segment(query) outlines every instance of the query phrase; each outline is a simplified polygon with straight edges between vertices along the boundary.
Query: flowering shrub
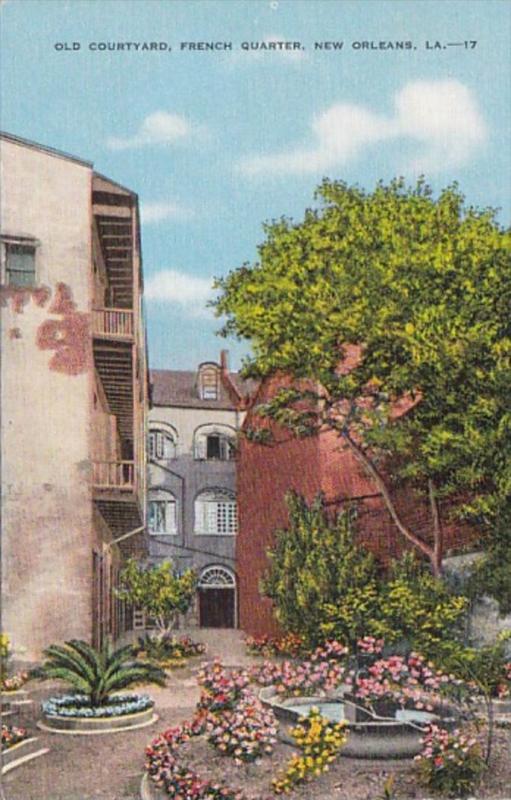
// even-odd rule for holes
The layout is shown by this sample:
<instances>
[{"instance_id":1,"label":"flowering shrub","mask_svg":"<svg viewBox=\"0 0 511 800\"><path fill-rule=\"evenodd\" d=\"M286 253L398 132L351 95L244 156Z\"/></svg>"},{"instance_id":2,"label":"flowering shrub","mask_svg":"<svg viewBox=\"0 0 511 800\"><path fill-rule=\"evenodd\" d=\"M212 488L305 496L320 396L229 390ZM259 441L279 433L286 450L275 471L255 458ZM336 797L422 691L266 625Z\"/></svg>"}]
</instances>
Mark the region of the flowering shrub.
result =
<instances>
[{"instance_id":1,"label":"flowering shrub","mask_svg":"<svg viewBox=\"0 0 511 800\"><path fill-rule=\"evenodd\" d=\"M322 645L317 647L310 656L310 661L344 661L349 653L348 647L335 640L328 640Z\"/></svg>"},{"instance_id":2,"label":"flowering shrub","mask_svg":"<svg viewBox=\"0 0 511 800\"><path fill-rule=\"evenodd\" d=\"M146 749L146 769L150 777L155 784L160 787L172 798L183 800L243 800L244 796L242 792L233 790L221 785L201 780L195 772L179 762L178 754L179 747L193 736L199 735L203 729L203 723L193 724L184 723L180 726L170 729L154 740Z\"/></svg>"},{"instance_id":3,"label":"flowering shrub","mask_svg":"<svg viewBox=\"0 0 511 800\"><path fill-rule=\"evenodd\" d=\"M402 705L410 702L418 709L424 708L430 712L433 708L432 703L463 682L450 675L436 670L431 662L426 662L422 655L412 652L406 660L403 656L393 655L386 659L380 659L366 669L364 674L351 675L346 682L352 684L353 694L358 698L369 702L385 699L393 700Z\"/></svg>"},{"instance_id":4,"label":"flowering shrub","mask_svg":"<svg viewBox=\"0 0 511 800\"><path fill-rule=\"evenodd\" d=\"M208 741L222 754L234 757L235 763L250 762L263 755L272 753L277 731L277 723L272 711L266 710L252 692L245 691L243 697L232 711L226 710L221 713L209 713L206 719L206 732Z\"/></svg>"},{"instance_id":5,"label":"flowering shrub","mask_svg":"<svg viewBox=\"0 0 511 800\"><path fill-rule=\"evenodd\" d=\"M197 708L196 721L203 720L208 740L220 753L234 757L236 763L251 761L262 755L272 753L277 729L277 723L272 711L265 710L260 702L248 687L249 677L245 671L226 671L220 661L216 660L211 664L204 665L199 674L198 681L202 688L201 697Z\"/></svg>"},{"instance_id":6,"label":"flowering shrub","mask_svg":"<svg viewBox=\"0 0 511 800\"><path fill-rule=\"evenodd\" d=\"M29 672L21 672L9 677L4 677L0 682L0 690L4 692L8 692L15 691L19 690L29 679Z\"/></svg>"},{"instance_id":7,"label":"flowering shrub","mask_svg":"<svg viewBox=\"0 0 511 800\"><path fill-rule=\"evenodd\" d=\"M345 677L345 668L343 663L348 654L348 648L336 641L328 641L313 652L308 660L297 662L285 661L281 663L265 661L262 666L254 666L250 673L253 680L263 686L273 685L278 693L284 697L321 694L333 690L338 687Z\"/></svg>"},{"instance_id":8,"label":"flowering shrub","mask_svg":"<svg viewBox=\"0 0 511 800\"><path fill-rule=\"evenodd\" d=\"M203 664L198 674L198 682L202 689L199 707L208 711L216 712L234 709L251 681L248 674L245 670L233 671L226 671L219 660L215 659L211 664Z\"/></svg>"},{"instance_id":9,"label":"flowering shrub","mask_svg":"<svg viewBox=\"0 0 511 800\"><path fill-rule=\"evenodd\" d=\"M245 638L245 644L248 652L253 654L266 656L285 655L292 657L296 657L303 653L305 645L303 637L294 633L289 633L284 636L279 638L266 635L255 637L249 636Z\"/></svg>"},{"instance_id":10,"label":"flowering shrub","mask_svg":"<svg viewBox=\"0 0 511 800\"><path fill-rule=\"evenodd\" d=\"M147 658L157 662L161 666L178 666L182 664L186 658L204 654L207 648L203 643L196 642L188 636L182 636L178 638L167 634L162 636L149 636L139 637L137 644L133 646L133 651L135 655L141 658Z\"/></svg>"},{"instance_id":11,"label":"flowering shrub","mask_svg":"<svg viewBox=\"0 0 511 800\"><path fill-rule=\"evenodd\" d=\"M415 757L419 778L426 787L447 797L463 797L470 793L475 786L486 767L479 744L475 738L464 734L460 730L456 730L451 733L432 724L422 741L424 745L423 751Z\"/></svg>"},{"instance_id":12,"label":"flowering shrub","mask_svg":"<svg viewBox=\"0 0 511 800\"><path fill-rule=\"evenodd\" d=\"M377 655L381 653L383 649L384 643L384 639L377 639L371 636L366 636L362 638L357 640L357 648L359 652L372 655Z\"/></svg>"},{"instance_id":13,"label":"flowering shrub","mask_svg":"<svg viewBox=\"0 0 511 800\"><path fill-rule=\"evenodd\" d=\"M83 717L89 718L121 716L146 710L154 706L154 702L148 695L122 694L111 696L110 701L107 705L92 707L88 696L77 694L52 697L42 703L43 712L48 716Z\"/></svg>"},{"instance_id":14,"label":"flowering shrub","mask_svg":"<svg viewBox=\"0 0 511 800\"><path fill-rule=\"evenodd\" d=\"M1 729L1 750L4 751L24 740L28 737L27 731L23 728L2 724Z\"/></svg>"},{"instance_id":15,"label":"flowering shrub","mask_svg":"<svg viewBox=\"0 0 511 800\"><path fill-rule=\"evenodd\" d=\"M292 734L298 747L302 751L302 755L294 755L288 763L285 773L274 779L272 783L275 794L290 793L295 785L307 781L329 769L329 764L333 762L337 756L340 749L346 741L345 723L332 723L321 716L318 709L313 707L306 718L301 718L299 725L292 730Z\"/></svg>"}]
</instances>

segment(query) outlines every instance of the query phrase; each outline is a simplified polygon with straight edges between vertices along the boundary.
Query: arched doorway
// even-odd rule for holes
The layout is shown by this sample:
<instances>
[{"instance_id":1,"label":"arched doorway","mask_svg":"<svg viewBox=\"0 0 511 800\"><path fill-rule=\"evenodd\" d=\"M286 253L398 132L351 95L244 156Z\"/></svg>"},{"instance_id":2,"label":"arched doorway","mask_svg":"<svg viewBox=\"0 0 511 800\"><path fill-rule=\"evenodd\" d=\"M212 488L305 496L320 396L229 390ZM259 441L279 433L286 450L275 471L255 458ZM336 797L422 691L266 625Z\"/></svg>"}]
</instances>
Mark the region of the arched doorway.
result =
<instances>
[{"instance_id":1,"label":"arched doorway","mask_svg":"<svg viewBox=\"0 0 511 800\"><path fill-rule=\"evenodd\" d=\"M210 628L236 628L236 577L228 568L218 565L205 568L201 574L198 585L199 595L199 618L201 627Z\"/></svg>"}]
</instances>

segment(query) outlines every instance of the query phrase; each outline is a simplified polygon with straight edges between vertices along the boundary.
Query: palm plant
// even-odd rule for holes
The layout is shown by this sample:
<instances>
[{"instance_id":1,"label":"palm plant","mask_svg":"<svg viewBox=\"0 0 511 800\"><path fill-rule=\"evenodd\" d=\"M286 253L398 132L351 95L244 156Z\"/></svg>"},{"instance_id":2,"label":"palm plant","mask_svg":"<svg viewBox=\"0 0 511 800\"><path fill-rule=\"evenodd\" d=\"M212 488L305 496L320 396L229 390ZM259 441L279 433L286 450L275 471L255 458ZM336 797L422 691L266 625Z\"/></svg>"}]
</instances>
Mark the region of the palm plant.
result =
<instances>
[{"instance_id":1,"label":"palm plant","mask_svg":"<svg viewBox=\"0 0 511 800\"><path fill-rule=\"evenodd\" d=\"M70 640L61 645L52 645L44 651L46 660L39 671L38 677L63 680L75 690L87 696L91 707L98 707L106 704L113 693L132 686L136 683L154 683L161 686L165 686L165 672L153 664L146 661L134 661L132 647L126 646L113 651L106 644L101 650L97 650L86 642L81 640Z\"/></svg>"}]
</instances>

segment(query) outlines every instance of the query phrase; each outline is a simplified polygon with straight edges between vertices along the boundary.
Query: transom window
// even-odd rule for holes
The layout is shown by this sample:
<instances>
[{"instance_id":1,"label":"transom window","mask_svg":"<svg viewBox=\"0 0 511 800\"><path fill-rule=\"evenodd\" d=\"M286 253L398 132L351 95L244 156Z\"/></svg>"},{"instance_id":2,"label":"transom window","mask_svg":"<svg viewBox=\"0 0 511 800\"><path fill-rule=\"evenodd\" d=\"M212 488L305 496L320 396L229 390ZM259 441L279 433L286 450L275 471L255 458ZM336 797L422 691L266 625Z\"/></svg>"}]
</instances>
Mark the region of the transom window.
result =
<instances>
[{"instance_id":1,"label":"transom window","mask_svg":"<svg viewBox=\"0 0 511 800\"><path fill-rule=\"evenodd\" d=\"M26 243L4 242L5 254L5 280L8 285L21 286L34 286L36 282L36 268L35 261L36 249L35 245Z\"/></svg>"},{"instance_id":2,"label":"transom window","mask_svg":"<svg viewBox=\"0 0 511 800\"><path fill-rule=\"evenodd\" d=\"M195 533L205 535L235 535L237 531L237 513L236 502L234 493L224 490L212 490L199 494L195 502Z\"/></svg>"},{"instance_id":3,"label":"transom window","mask_svg":"<svg viewBox=\"0 0 511 800\"><path fill-rule=\"evenodd\" d=\"M154 459L170 459L175 457L176 447L175 441L172 435L168 432L160 430L153 430L149 432L148 445L149 458Z\"/></svg>"},{"instance_id":4,"label":"transom window","mask_svg":"<svg viewBox=\"0 0 511 800\"><path fill-rule=\"evenodd\" d=\"M148 529L151 534L168 535L172 535L177 534L177 506L175 498L171 496L167 499L158 499L150 500L148 504Z\"/></svg>"},{"instance_id":5,"label":"transom window","mask_svg":"<svg viewBox=\"0 0 511 800\"><path fill-rule=\"evenodd\" d=\"M199 588L236 588L236 582L233 574L226 568L222 566L211 566L203 570L198 584Z\"/></svg>"}]
</instances>

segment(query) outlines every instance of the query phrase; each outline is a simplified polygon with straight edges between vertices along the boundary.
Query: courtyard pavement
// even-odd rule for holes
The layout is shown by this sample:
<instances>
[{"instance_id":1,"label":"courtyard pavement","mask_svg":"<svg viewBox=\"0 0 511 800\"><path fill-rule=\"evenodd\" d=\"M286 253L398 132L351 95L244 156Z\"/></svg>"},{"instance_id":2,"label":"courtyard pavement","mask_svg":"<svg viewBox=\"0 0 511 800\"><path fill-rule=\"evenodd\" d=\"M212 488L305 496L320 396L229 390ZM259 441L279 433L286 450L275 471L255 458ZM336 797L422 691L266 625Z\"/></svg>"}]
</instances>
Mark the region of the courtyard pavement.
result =
<instances>
[{"instance_id":1,"label":"courtyard pavement","mask_svg":"<svg viewBox=\"0 0 511 800\"><path fill-rule=\"evenodd\" d=\"M205 656L194 659L185 667L173 670L165 688L150 686L137 687L137 691L146 692L153 697L159 720L152 726L138 730L91 736L64 735L42 732L35 727L40 715L40 702L56 691L56 684L48 682L31 682L27 688L34 704L22 708L17 718L10 718L9 722L26 727L37 736L42 747L48 747L50 752L38 759L24 765L2 777L2 784L5 800L138 800L144 761L144 749L158 733L189 718L200 695L195 676L201 662L219 657L226 666L247 666L258 660L245 655L243 635L239 630L195 629L190 631L179 631L179 635L189 632L194 640L203 642L209 647Z\"/></svg>"}]
</instances>

